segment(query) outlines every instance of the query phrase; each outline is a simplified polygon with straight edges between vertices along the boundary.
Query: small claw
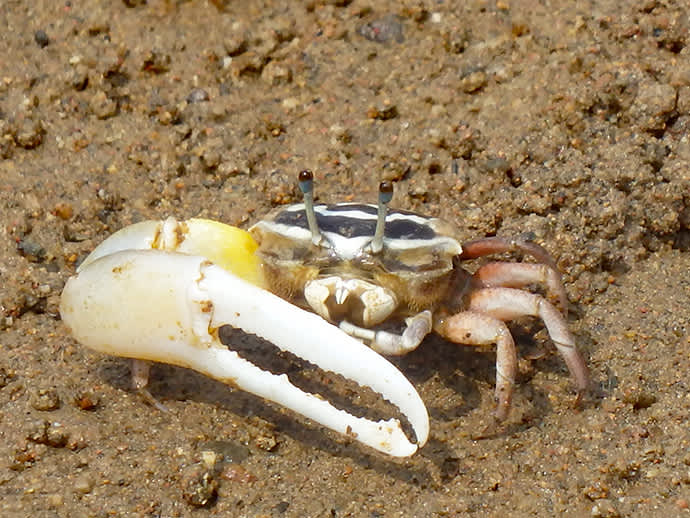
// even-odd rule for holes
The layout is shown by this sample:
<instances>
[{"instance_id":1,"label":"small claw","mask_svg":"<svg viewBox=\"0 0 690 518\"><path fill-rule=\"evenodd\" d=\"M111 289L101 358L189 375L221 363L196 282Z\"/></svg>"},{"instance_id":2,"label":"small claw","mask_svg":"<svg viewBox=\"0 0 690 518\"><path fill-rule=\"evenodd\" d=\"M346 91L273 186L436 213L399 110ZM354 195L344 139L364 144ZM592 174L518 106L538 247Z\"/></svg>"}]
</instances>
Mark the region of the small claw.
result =
<instances>
[{"instance_id":1,"label":"small claw","mask_svg":"<svg viewBox=\"0 0 690 518\"><path fill-rule=\"evenodd\" d=\"M190 368L285 406L325 426L393 456L409 456L426 442L429 430L428 413L416 390L396 368L381 356L316 315L305 311L225 270L202 257L155 250L128 250L109 254L92 261L67 282L63 292L60 310L63 320L78 341L91 348L118 356L162 362ZM370 387L397 406L410 422L417 437L417 444L411 443L404 433L397 418L376 422L351 415L315 395L306 393L291 384L286 375L275 375L260 369L220 343L216 330L223 325L230 325L261 337L325 370L337 373L362 385Z\"/></svg>"}]
</instances>

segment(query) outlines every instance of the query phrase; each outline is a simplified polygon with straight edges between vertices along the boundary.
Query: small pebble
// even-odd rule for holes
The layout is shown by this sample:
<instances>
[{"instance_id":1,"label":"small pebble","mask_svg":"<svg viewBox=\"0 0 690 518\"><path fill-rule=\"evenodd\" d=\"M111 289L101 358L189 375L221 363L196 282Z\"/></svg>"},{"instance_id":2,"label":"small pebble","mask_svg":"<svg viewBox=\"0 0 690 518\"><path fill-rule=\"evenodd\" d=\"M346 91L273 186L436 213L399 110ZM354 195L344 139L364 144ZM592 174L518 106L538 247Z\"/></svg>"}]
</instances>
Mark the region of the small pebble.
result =
<instances>
[{"instance_id":1,"label":"small pebble","mask_svg":"<svg viewBox=\"0 0 690 518\"><path fill-rule=\"evenodd\" d=\"M214 469L219 459L219 455L215 452L211 450L205 450L201 452L201 460L204 465L210 470Z\"/></svg>"},{"instance_id":2,"label":"small pebble","mask_svg":"<svg viewBox=\"0 0 690 518\"><path fill-rule=\"evenodd\" d=\"M357 32L366 39L379 43L385 43L391 40L395 40L398 44L404 42L403 26L398 16L393 14L388 14L376 20L374 20L358 28Z\"/></svg>"},{"instance_id":3,"label":"small pebble","mask_svg":"<svg viewBox=\"0 0 690 518\"><path fill-rule=\"evenodd\" d=\"M292 79L292 71L287 67L274 62L269 62L263 69L261 75L262 80L268 84L274 86L289 84Z\"/></svg>"},{"instance_id":4,"label":"small pebble","mask_svg":"<svg viewBox=\"0 0 690 518\"><path fill-rule=\"evenodd\" d=\"M34 37L35 41L38 45L39 47L44 48L50 43L49 37L45 31L41 29L40 29L36 31L35 30Z\"/></svg>"},{"instance_id":5,"label":"small pebble","mask_svg":"<svg viewBox=\"0 0 690 518\"><path fill-rule=\"evenodd\" d=\"M257 437L255 442L257 447L265 451L271 451L275 450L278 445L278 441L274 435L262 434Z\"/></svg>"},{"instance_id":6,"label":"small pebble","mask_svg":"<svg viewBox=\"0 0 690 518\"><path fill-rule=\"evenodd\" d=\"M481 70L477 70L470 73L461 78L460 83L460 87L463 92L468 93L474 93L482 89L488 82L488 78L485 72Z\"/></svg>"},{"instance_id":7,"label":"small pebble","mask_svg":"<svg viewBox=\"0 0 690 518\"><path fill-rule=\"evenodd\" d=\"M27 120L22 123L20 128L18 128L15 138L16 143L21 147L28 150L36 148L41 145L45 131L44 127L41 121L35 121Z\"/></svg>"},{"instance_id":8,"label":"small pebble","mask_svg":"<svg viewBox=\"0 0 690 518\"><path fill-rule=\"evenodd\" d=\"M83 494L87 494L91 492L95 484L92 478L85 474L81 474L74 482L74 490L79 493Z\"/></svg>"},{"instance_id":9,"label":"small pebble","mask_svg":"<svg viewBox=\"0 0 690 518\"><path fill-rule=\"evenodd\" d=\"M69 436L60 423L51 422L47 420L39 420L31 424L27 432L26 438L33 443L45 445L57 448L64 447L67 443Z\"/></svg>"},{"instance_id":10,"label":"small pebble","mask_svg":"<svg viewBox=\"0 0 690 518\"><path fill-rule=\"evenodd\" d=\"M194 103L205 102L209 100L209 95L207 91L203 89L199 88L194 88L188 95L186 100L190 103Z\"/></svg>"},{"instance_id":11,"label":"small pebble","mask_svg":"<svg viewBox=\"0 0 690 518\"><path fill-rule=\"evenodd\" d=\"M144 56L141 69L155 74L161 74L166 72L170 69L170 65L172 61L170 55L161 53L156 51L149 51Z\"/></svg>"},{"instance_id":12,"label":"small pebble","mask_svg":"<svg viewBox=\"0 0 690 518\"><path fill-rule=\"evenodd\" d=\"M214 440L202 443L198 446L204 451L210 450L223 457L224 462L240 463L247 459L250 452L249 448L240 442L219 440Z\"/></svg>"},{"instance_id":13,"label":"small pebble","mask_svg":"<svg viewBox=\"0 0 690 518\"><path fill-rule=\"evenodd\" d=\"M32 391L29 397L29 401L32 408L42 411L50 411L58 409L60 406L60 399L57 391L53 388L44 389L40 388Z\"/></svg>"},{"instance_id":14,"label":"small pebble","mask_svg":"<svg viewBox=\"0 0 690 518\"><path fill-rule=\"evenodd\" d=\"M632 405L634 411L648 408L657 401L657 397L652 393L645 390L643 387L633 386L625 389L622 400L626 403Z\"/></svg>"},{"instance_id":15,"label":"small pebble","mask_svg":"<svg viewBox=\"0 0 690 518\"><path fill-rule=\"evenodd\" d=\"M251 473L245 469L241 464L231 463L226 465L220 473L220 477L224 479L229 481L233 481L241 483L249 483L255 481L256 477Z\"/></svg>"},{"instance_id":16,"label":"small pebble","mask_svg":"<svg viewBox=\"0 0 690 518\"><path fill-rule=\"evenodd\" d=\"M118 105L116 101L108 97L104 91L100 90L91 97L90 104L91 112L99 119L106 119L112 117L117 114L118 109Z\"/></svg>"},{"instance_id":17,"label":"small pebble","mask_svg":"<svg viewBox=\"0 0 690 518\"><path fill-rule=\"evenodd\" d=\"M32 423L29 427L26 437L29 441L40 444L45 444L47 441L47 430L50 425L50 422L46 420L39 420Z\"/></svg>"},{"instance_id":18,"label":"small pebble","mask_svg":"<svg viewBox=\"0 0 690 518\"><path fill-rule=\"evenodd\" d=\"M201 464L195 464L186 468L183 472L181 477L182 495L183 499L189 504L195 507L204 507L211 504L216 499L218 488L218 483L211 471Z\"/></svg>"},{"instance_id":19,"label":"small pebble","mask_svg":"<svg viewBox=\"0 0 690 518\"><path fill-rule=\"evenodd\" d=\"M14 376L13 372L9 371L3 367L0 367L0 388L5 388L3 387L7 386ZM2 327L1 325L0 328Z\"/></svg>"},{"instance_id":20,"label":"small pebble","mask_svg":"<svg viewBox=\"0 0 690 518\"><path fill-rule=\"evenodd\" d=\"M73 209L71 204L61 202L55 205L54 211L57 216L61 219L65 220L69 220L73 215Z\"/></svg>"},{"instance_id":21,"label":"small pebble","mask_svg":"<svg viewBox=\"0 0 690 518\"><path fill-rule=\"evenodd\" d=\"M69 438L69 434L64 429L62 425L58 423L52 422L48 427L46 431L46 445L56 448L61 448L67 445Z\"/></svg>"},{"instance_id":22,"label":"small pebble","mask_svg":"<svg viewBox=\"0 0 690 518\"><path fill-rule=\"evenodd\" d=\"M384 121L392 119L398 117L398 111L396 105L388 105L384 106L373 106L367 109L367 117L370 119L375 119Z\"/></svg>"},{"instance_id":23,"label":"small pebble","mask_svg":"<svg viewBox=\"0 0 690 518\"><path fill-rule=\"evenodd\" d=\"M74 395L74 403L76 407L80 409L85 411L94 410L99 404L100 400L98 395L90 391L85 390L78 392Z\"/></svg>"},{"instance_id":24,"label":"small pebble","mask_svg":"<svg viewBox=\"0 0 690 518\"><path fill-rule=\"evenodd\" d=\"M46 255L46 250L39 244L30 240L26 239L22 239L17 245L18 250L22 256L24 256L28 261L33 262L40 263L45 259Z\"/></svg>"}]
</instances>

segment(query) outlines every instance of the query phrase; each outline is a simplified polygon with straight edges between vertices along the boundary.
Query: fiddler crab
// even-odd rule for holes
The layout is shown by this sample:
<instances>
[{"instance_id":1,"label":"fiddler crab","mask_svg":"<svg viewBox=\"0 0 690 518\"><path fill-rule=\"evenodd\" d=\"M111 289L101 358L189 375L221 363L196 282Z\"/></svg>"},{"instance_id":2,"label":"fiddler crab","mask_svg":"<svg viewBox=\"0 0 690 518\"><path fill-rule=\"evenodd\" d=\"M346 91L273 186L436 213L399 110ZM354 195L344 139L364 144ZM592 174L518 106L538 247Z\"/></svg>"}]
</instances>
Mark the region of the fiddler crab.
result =
<instances>
[{"instance_id":1,"label":"fiddler crab","mask_svg":"<svg viewBox=\"0 0 690 518\"><path fill-rule=\"evenodd\" d=\"M507 418L517 371L516 345L505 322L523 316L540 317L573 377L579 396L588 388L588 369L563 316L568 301L557 266L545 249L529 240L489 237L460 244L451 225L438 219L387 207L394 193L391 182L380 183L378 204L343 203L313 205L313 175L305 170L298 176L305 203L279 208L247 231L205 219L146 221L126 227L106 239L82 263L65 285L60 306L61 317L78 342L99 351L133 359L133 386L145 392L151 360L190 368L279 404L393 457L410 455L427 442L429 428L428 412L416 390L397 368L380 355L402 355L415 349L432 330L451 342L479 346L496 344L496 421ZM320 396L304 392L292 384L286 374L275 375L256 366L223 344L218 331L226 325L260 337L324 370L334 372L373 390L398 407L417 437L412 443L396 418L375 421L351 415ZM463 260L515 250L532 256L538 263L491 262L470 273L461 266ZM398 334L379 327L393 319L406 327ZM542 286L545 296L522 289L534 285Z\"/></svg>"}]
</instances>

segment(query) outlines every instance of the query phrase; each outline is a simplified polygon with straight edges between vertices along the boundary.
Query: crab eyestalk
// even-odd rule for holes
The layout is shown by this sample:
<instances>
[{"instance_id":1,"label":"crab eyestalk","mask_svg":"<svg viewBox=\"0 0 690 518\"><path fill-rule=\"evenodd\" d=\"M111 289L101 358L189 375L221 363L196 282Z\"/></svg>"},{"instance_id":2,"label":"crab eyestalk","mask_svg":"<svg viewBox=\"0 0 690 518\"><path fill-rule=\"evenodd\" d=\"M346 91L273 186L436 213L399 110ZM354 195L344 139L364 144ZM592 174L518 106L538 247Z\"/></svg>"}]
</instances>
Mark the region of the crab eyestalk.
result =
<instances>
[{"instance_id":1,"label":"crab eyestalk","mask_svg":"<svg viewBox=\"0 0 690 518\"><path fill-rule=\"evenodd\" d=\"M388 181L382 181L379 186L378 211L378 217L374 237L371 244L371 249L374 254L380 253L383 248L383 243L385 228L385 222L387 211L387 205L392 200L393 194L393 184Z\"/></svg>"},{"instance_id":2,"label":"crab eyestalk","mask_svg":"<svg viewBox=\"0 0 690 518\"><path fill-rule=\"evenodd\" d=\"M314 209L313 196L313 173L308 170L304 170L299 173L299 187L303 194L305 209L308 225L312 235L312 243L315 245L319 245L322 238L317 222Z\"/></svg>"}]
</instances>

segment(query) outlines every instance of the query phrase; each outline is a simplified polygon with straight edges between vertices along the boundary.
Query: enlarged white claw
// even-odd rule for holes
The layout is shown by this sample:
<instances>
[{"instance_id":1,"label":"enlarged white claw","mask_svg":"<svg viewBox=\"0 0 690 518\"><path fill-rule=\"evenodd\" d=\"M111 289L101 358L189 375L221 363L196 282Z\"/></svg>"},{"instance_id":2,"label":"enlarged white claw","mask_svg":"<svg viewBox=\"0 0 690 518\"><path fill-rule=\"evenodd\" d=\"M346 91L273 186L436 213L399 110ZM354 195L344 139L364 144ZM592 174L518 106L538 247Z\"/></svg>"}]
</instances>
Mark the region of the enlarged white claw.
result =
<instances>
[{"instance_id":1,"label":"enlarged white claw","mask_svg":"<svg viewBox=\"0 0 690 518\"><path fill-rule=\"evenodd\" d=\"M316 315L305 311L213 264L203 257L153 250L126 250L107 254L92 261L67 282L63 292L60 310L63 319L77 340L88 347L114 355L168 363L191 368L226 383L233 383L245 390L285 406L325 426L393 456L410 456L427 441L429 428L428 413L417 392L407 379L387 360ZM377 422L355 416L334 407L327 401L302 391L290 383L286 375L275 375L260 369L220 343L216 329L226 324L261 337L325 370L332 371L378 392L397 406L413 427L418 444L410 443L396 418Z\"/></svg>"}]
</instances>

